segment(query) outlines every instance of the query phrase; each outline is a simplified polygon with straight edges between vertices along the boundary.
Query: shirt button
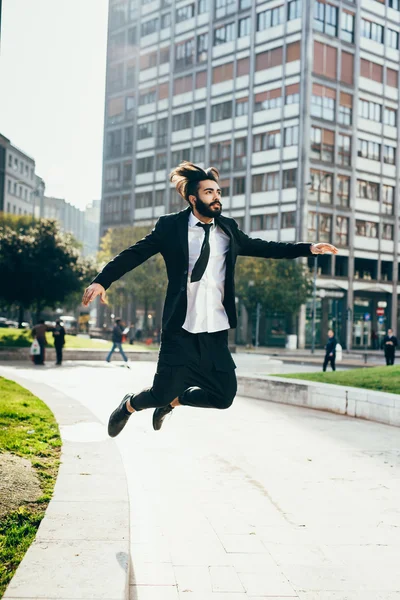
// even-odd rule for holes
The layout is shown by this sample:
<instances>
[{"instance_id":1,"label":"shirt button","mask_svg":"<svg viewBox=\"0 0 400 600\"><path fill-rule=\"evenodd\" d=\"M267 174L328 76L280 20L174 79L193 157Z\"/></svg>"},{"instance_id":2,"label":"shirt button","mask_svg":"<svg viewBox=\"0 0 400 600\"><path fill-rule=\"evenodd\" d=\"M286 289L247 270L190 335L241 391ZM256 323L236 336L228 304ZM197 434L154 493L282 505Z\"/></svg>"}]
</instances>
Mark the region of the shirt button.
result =
<instances>
[{"instance_id":1,"label":"shirt button","mask_svg":"<svg viewBox=\"0 0 400 600\"><path fill-rule=\"evenodd\" d=\"M185 291L186 287L185 289L185 286L182 286L181 289L181 291Z\"/></svg>"},{"instance_id":2,"label":"shirt button","mask_svg":"<svg viewBox=\"0 0 400 600\"><path fill-rule=\"evenodd\" d=\"M186 275L188 274L188 272L186 269L183 274Z\"/></svg>"}]
</instances>

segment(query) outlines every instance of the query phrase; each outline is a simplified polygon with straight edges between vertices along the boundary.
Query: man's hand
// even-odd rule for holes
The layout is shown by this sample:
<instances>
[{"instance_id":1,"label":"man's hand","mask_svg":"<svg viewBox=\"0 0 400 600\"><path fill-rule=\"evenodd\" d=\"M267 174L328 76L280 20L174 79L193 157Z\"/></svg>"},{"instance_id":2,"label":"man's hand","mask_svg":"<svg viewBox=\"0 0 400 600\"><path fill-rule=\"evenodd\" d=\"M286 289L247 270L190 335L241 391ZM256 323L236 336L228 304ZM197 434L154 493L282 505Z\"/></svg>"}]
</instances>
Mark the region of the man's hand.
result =
<instances>
[{"instance_id":1,"label":"man's hand","mask_svg":"<svg viewBox=\"0 0 400 600\"><path fill-rule=\"evenodd\" d=\"M102 285L97 283L94 283L89 286L86 289L83 296L82 303L84 306L88 306L90 302L92 302L96 297L100 295L100 299L102 304L107 304L106 293L105 289Z\"/></svg>"},{"instance_id":2,"label":"man's hand","mask_svg":"<svg viewBox=\"0 0 400 600\"><path fill-rule=\"evenodd\" d=\"M338 254L338 249L334 246L330 244L326 243L319 243L315 244L311 244L311 250L312 254L323 254L327 253Z\"/></svg>"}]
</instances>

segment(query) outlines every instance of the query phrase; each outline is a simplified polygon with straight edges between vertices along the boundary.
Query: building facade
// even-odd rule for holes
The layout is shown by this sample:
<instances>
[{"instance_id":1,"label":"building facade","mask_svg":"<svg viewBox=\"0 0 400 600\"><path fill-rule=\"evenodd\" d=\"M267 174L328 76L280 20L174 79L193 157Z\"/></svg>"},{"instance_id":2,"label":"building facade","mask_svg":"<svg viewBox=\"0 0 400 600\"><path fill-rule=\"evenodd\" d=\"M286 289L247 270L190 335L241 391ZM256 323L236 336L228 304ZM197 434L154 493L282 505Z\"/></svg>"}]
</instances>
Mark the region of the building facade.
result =
<instances>
[{"instance_id":1,"label":"building facade","mask_svg":"<svg viewBox=\"0 0 400 600\"><path fill-rule=\"evenodd\" d=\"M94 256L99 249L100 219L100 210L101 200L95 200L87 205L84 214L84 239L83 256Z\"/></svg>"},{"instance_id":2,"label":"building facade","mask_svg":"<svg viewBox=\"0 0 400 600\"><path fill-rule=\"evenodd\" d=\"M18 215L33 215L35 212L36 188L35 161L21 150L14 146L9 139L0 134L0 211L7 213Z\"/></svg>"},{"instance_id":3,"label":"building facade","mask_svg":"<svg viewBox=\"0 0 400 600\"><path fill-rule=\"evenodd\" d=\"M224 213L234 218L249 235L276 241L328 241L340 249L339 255L318 258L317 342L323 343L328 326L334 327L341 342L349 348L378 346L384 329L390 324L396 331L399 321L399 164L398 141L400 0L321 1L315 0L141 0L110 0L105 119L101 231L130 223L152 224L161 214L178 210L184 205L168 182L168 172L183 159L220 168ZM311 303L300 314L298 326L299 346L311 343ZM271 315L266 330L283 332L279 315Z\"/></svg>"},{"instance_id":4,"label":"building facade","mask_svg":"<svg viewBox=\"0 0 400 600\"><path fill-rule=\"evenodd\" d=\"M58 221L63 231L70 233L80 242L84 243L84 220L85 212L67 202L64 199L44 196L43 201L43 209L40 215L41 218L54 219Z\"/></svg>"}]
</instances>

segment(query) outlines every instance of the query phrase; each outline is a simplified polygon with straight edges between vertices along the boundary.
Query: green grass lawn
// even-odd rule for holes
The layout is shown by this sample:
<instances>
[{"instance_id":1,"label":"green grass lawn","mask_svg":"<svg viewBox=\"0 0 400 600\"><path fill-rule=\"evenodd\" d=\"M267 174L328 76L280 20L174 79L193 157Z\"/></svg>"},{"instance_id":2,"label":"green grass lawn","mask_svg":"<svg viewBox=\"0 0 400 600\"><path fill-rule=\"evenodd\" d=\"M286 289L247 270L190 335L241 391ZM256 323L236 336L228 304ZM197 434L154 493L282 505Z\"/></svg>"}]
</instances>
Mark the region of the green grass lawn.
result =
<instances>
[{"instance_id":1,"label":"green grass lawn","mask_svg":"<svg viewBox=\"0 0 400 600\"><path fill-rule=\"evenodd\" d=\"M9 347L29 347L33 341L29 330L8 328L0 328L0 348ZM76 349L101 349L108 350L111 346L111 342L107 340L81 338L76 336L66 335L65 345L65 349L71 348ZM125 352L151 351L158 349L158 346L135 342L132 346L128 343L123 345ZM50 331L46 335L49 347L53 347L53 337Z\"/></svg>"},{"instance_id":2,"label":"green grass lawn","mask_svg":"<svg viewBox=\"0 0 400 600\"><path fill-rule=\"evenodd\" d=\"M400 366L392 366L388 367L378 367L354 369L344 371L312 373L288 374L276 375L280 377L313 381L346 386L362 388L392 393L396 394L400 394Z\"/></svg>"},{"instance_id":3,"label":"green grass lawn","mask_svg":"<svg viewBox=\"0 0 400 600\"><path fill-rule=\"evenodd\" d=\"M26 504L6 513L0 520L0 598L2 596L15 571L33 540L53 491L58 471L61 443L58 426L52 413L44 403L28 391L11 381L0 377L0 453L10 453L27 459L31 462L40 482L42 495L37 501Z\"/></svg>"}]
</instances>

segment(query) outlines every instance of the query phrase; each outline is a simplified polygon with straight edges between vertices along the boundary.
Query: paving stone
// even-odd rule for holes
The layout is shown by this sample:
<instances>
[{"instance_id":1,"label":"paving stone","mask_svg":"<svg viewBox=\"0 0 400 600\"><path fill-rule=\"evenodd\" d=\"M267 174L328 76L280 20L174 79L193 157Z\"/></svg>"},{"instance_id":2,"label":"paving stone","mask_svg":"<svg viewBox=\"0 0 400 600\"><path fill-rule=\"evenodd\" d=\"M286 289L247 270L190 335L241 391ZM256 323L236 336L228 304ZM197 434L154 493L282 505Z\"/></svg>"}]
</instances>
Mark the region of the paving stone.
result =
<instances>
[{"instance_id":1,"label":"paving stone","mask_svg":"<svg viewBox=\"0 0 400 600\"><path fill-rule=\"evenodd\" d=\"M166 586L176 586L176 581L174 571L171 563L153 562L146 562L136 561L131 564L130 577L130 583L135 585Z\"/></svg>"},{"instance_id":2,"label":"paving stone","mask_svg":"<svg viewBox=\"0 0 400 600\"><path fill-rule=\"evenodd\" d=\"M235 570L233 567L229 567L211 566L209 569L210 573L212 588L213 592L243 592L245 591Z\"/></svg>"}]
</instances>

